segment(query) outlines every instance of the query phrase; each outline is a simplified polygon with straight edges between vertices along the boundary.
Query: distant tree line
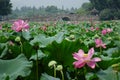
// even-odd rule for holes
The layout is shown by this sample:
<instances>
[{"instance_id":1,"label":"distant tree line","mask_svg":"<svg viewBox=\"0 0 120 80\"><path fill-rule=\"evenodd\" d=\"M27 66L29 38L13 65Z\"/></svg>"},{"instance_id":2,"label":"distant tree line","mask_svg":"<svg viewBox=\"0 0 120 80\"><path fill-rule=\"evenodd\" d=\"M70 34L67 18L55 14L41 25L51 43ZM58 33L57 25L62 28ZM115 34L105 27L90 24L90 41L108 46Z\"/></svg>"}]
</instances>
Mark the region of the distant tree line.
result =
<instances>
[{"instance_id":1,"label":"distant tree line","mask_svg":"<svg viewBox=\"0 0 120 80\"><path fill-rule=\"evenodd\" d=\"M10 0L0 0L0 18L1 18L11 13L12 9L11 10L12 6L12 3L10 3Z\"/></svg>"},{"instance_id":2,"label":"distant tree line","mask_svg":"<svg viewBox=\"0 0 120 80\"><path fill-rule=\"evenodd\" d=\"M11 18L20 18L25 17L23 18L27 17L25 18L29 17L30 19L30 17L41 16L49 16L47 15L51 16L55 16L56 15L69 13L74 12L78 9L74 8L68 9L61 8L63 9L56 8L58 7L51 5L53 6L48 6L46 7L42 6L38 8L34 7L26 7L26 6L19 8L17 8L13 10L11 15L8 16Z\"/></svg>"},{"instance_id":3,"label":"distant tree line","mask_svg":"<svg viewBox=\"0 0 120 80\"><path fill-rule=\"evenodd\" d=\"M85 16L92 15L96 15L94 16L98 15L101 21L102 20L109 20L120 19L120 0L89 0L90 2L85 3L78 9L72 7L71 9L64 9L64 7L61 8L63 9L60 9L55 6L48 6L46 7L42 6L38 8L34 7L23 7L19 8L21 9L17 8L13 10L12 9L12 2L11 4L10 0L0 0L0 18L5 16L9 15L9 18L15 18L26 17L30 17L28 18L35 16L42 16L51 15L53 16L59 14L73 13L77 13L76 12L81 15L87 15ZM10 14L11 13L13 14Z\"/></svg>"},{"instance_id":4,"label":"distant tree line","mask_svg":"<svg viewBox=\"0 0 120 80\"><path fill-rule=\"evenodd\" d=\"M0 18L4 18L2 17L7 16L7 18L11 19L20 18L29 18L27 17L31 18L29 17L40 16L45 16L49 15L50 16L54 16L58 14L64 14L74 12L78 9L72 7L71 9L64 9L64 6L62 6L62 9L56 8L58 7L51 5L53 6L48 6L46 7L42 6L38 8L34 7L26 7L26 6L19 8L15 7L17 8L12 10L12 4L10 0L0 0Z\"/></svg>"}]
</instances>

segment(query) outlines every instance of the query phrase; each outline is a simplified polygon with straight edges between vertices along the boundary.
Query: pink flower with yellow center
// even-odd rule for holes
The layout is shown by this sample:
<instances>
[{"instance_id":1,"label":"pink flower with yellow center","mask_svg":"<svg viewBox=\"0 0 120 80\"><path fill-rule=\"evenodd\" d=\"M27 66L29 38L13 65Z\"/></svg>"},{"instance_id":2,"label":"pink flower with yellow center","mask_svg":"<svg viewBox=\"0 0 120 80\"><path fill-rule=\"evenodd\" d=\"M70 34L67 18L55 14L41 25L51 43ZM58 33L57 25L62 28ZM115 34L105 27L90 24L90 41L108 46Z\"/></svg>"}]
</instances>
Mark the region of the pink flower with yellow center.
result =
<instances>
[{"instance_id":1,"label":"pink flower with yellow center","mask_svg":"<svg viewBox=\"0 0 120 80\"><path fill-rule=\"evenodd\" d=\"M29 27L29 23L28 25L27 21L22 20L18 20L14 22L12 26L12 29L16 31L16 32L27 31L28 31Z\"/></svg>"},{"instance_id":2,"label":"pink flower with yellow center","mask_svg":"<svg viewBox=\"0 0 120 80\"><path fill-rule=\"evenodd\" d=\"M86 63L90 68L94 69L96 65L96 61L97 62L101 61L101 59L97 57L93 58L92 57L94 53L94 48L91 48L88 52L88 54L85 54L83 50L81 49L77 52L79 53L74 53L73 56L74 59L78 61L73 62L73 64L75 67L76 68L81 68L85 66Z\"/></svg>"},{"instance_id":3,"label":"pink flower with yellow center","mask_svg":"<svg viewBox=\"0 0 120 80\"><path fill-rule=\"evenodd\" d=\"M106 44L103 43L101 39L95 39L96 47L101 47L106 48Z\"/></svg>"}]
</instances>

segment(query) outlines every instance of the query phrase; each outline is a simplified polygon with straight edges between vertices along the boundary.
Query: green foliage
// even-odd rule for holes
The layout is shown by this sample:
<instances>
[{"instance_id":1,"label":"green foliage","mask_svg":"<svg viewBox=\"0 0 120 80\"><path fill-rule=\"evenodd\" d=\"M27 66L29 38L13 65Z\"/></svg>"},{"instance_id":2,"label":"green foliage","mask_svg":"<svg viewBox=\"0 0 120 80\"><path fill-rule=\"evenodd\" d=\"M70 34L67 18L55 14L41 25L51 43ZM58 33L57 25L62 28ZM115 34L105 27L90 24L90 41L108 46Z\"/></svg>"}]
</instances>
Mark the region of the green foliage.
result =
<instances>
[{"instance_id":1,"label":"green foliage","mask_svg":"<svg viewBox=\"0 0 120 80\"><path fill-rule=\"evenodd\" d=\"M44 73L44 75L43 73L40 79L41 80L59 80L61 79L55 78L54 77L47 75L49 74Z\"/></svg>"},{"instance_id":2,"label":"green foliage","mask_svg":"<svg viewBox=\"0 0 120 80\"><path fill-rule=\"evenodd\" d=\"M100 15L100 19L103 20L108 20L115 19L119 19L120 13L119 15L120 5L119 7L120 1L118 0L90 0L90 1L94 8L95 8L99 11Z\"/></svg>"},{"instance_id":3,"label":"green foliage","mask_svg":"<svg viewBox=\"0 0 120 80\"><path fill-rule=\"evenodd\" d=\"M114 19L114 16L111 10L112 9L105 9L101 11L100 14L100 19L103 20L110 20Z\"/></svg>"},{"instance_id":4,"label":"green foliage","mask_svg":"<svg viewBox=\"0 0 120 80\"><path fill-rule=\"evenodd\" d=\"M79 8L77 11L78 14L83 15L88 14L88 12L86 12L86 10L82 8Z\"/></svg>"},{"instance_id":5,"label":"green foliage","mask_svg":"<svg viewBox=\"0 0 120 80\"><path fill-rule=\"evenodd\" d=\"M108 0L90 0L90 1L94 8L95 7L97 10L102 11L104 8L105 10L108 6L108 3L107 2Z\"/></svg>"},{"instance_id":6,"label":"green foliage","mask_svg":"<svg viewBox=\"0 0 120 80\"><path fill-rule=\"evenodd\" d=\"M62 41L64 34L65 33L61 32L52 37L45 37L45 35L44 34L40 34L34 37L34 39L29 43L32 45L39 44L37 45L41 48L43 48L50 44L54 41L58 42L59 43Z\"/></svg>"},{"instance_id":7,"label":"green foliage","mask_svg":"<svg viewBox=\"0 0 120 80\"><path fill-rule=\"evenodd\" d=\"M73 61L72 55L73 53L78 51L80 48L84 48L87 49L85 45L80 43L78 40L74 41L70 41L64 40L60 43L54 42L50 45L49 45L44 49L43 50L45 53L46 54L48 55L47 61L54 60L55 60L59 63L64 65L65 66L70 66L68 67L73 68L73 66L71 65L74 60ZM77 47L74 47L75 46Z\"/></svg>"},{"instance_id":8,"label":"green foliage","mask_svg":"<svg viewBox=\"0 0 120 80\"><path fill-rule=\"evenodd\" d=\"M48 67L48 63L52 60L54 60L57 62L56 66L58 65L62 65L63 67L63 73L65 80L73 80L71 79L80 80L78 79L87 80L105 80L109 79L114 80L113 77L117 75L113 73L115 72L113 71L118 71L119 73L120 61L120 26L119 28L120 22L118 21L111 21L99 22L95 24L92 24L88 22L76 22L78 23L70 22L66 22L62 21L60 22L52 23L54 22L42 24L40 23L30 23L30 27L29 31L16 32L10 29L11 24L4 24L1 30L0 31L0 80L2 80L1 78L5 78L3 80L37 80L37 78L41 80L58 80L62 79L60 71L56 71L56 77L57 78L53 77L54 73L54 68L52 68ZM90 67L86 65L82 68L76 69L73 64L74 61L73 54L78 52L79 49L83 49L86 54L90 48L94 48L95 52L92 58L97 57L101 58L102 61L101 61L97 63L95 69L88 68ZM106 44L106 48L97 48L96 45L95 40L96 38L100 38L102 39L104 44ZM113 31L104 35L100 34L103 29L107 29L109 28L113 30ZM45 26L47 30L44 30L40 27L42 27ZM16 41L16 37L20 37L20 40ZM96 28L100 28L97 31ZM36 76L38 71L38 77ZM109 78L107 76L111 75ZM118 76L120 76L119 74L118 72ZM90 28L92 27L93 29Z\"/></svg>"},{"instance_id":9,"label":"green foliage","mask_svg":"<svg viewBox=\"0 0 120 80\"><path fill-rule=\"evenodd\" d=\"M17 58L9 60L4 60L0 59L0 80L6 80L7 76L8 77L10 78L7 80L13 80L17 79L18 76L25 77L29 75L31 71L30 69L32 66L32 62L28 61L25 56L24 54L20 54Z\"/></svg>"},{"instance_id":10,"label":"green foliage","mask_svg":"<svg viewBox=\"0 0 120 80\"><path fill-rule=\"evenodd\" d=\"M106 70L102 70L97 73L97 77L98 76L100 80L119 80L119 77L116 76L120 76L120 75L119 71L117 74L116 70L115 72L111 67Z\"/></svg>"},{"instance_id":11,"label":"green foliage","mask_svg":"<svg viewBox=\"0 0 120 80\"><path fill-rule=\"evenodd\" d=\"M82 8L86 10L87 11L88 10L89 11L93 9L93 7L91 3L89 2L84 3L82 4Z\"/></svg>"},{"instance_id":12,"label":"green foliage","mask_svg":"<svg viewBox=\"0 0 120 80\"><path fill-rule=\"evenodd\" d=\"M38 54L38 60L40 60L45 57L45 54L40 50L39 50L36 52L38 53L33 55L30 57L30 60L37 60L37 55Z\"/></svg>"},{"instance_id":13,"label":"green foliage","mask_svg":"<svg viewBox=\"0 0 120 80\"><path fill-rule=\"evenodd\" d=\"M45 10L46 11L49 13L58 13L58 10L56 6L47 6Z\"/></svg>"},{"instance_id":14,"label":"green foliage","mask_svg":"<svg viewBox=\"0 0 120 80\"><path fill-rule=\"evenodd\" d=\"M85 3L83 3L81 7L81 9L80 7L77 11L77 13L81 15L85 15L90 14L90 13L93 8L92 4L89 2L90 3L87 2Z\"/></svg>"}]
</instances>

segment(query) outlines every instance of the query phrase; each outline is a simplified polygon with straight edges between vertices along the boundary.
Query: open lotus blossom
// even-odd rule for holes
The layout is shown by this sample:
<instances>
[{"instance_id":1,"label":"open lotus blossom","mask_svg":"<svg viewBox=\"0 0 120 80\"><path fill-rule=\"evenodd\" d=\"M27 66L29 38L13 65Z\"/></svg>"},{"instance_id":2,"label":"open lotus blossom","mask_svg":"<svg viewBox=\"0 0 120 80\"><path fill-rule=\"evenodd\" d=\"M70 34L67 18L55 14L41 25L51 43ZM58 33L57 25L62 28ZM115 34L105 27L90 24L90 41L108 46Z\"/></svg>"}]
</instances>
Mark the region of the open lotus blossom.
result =
<instances>
[{"instance_id":1,"label":"open lotus blossom","mask_svg":"<svg viewBox=\"0 0 120 80\"><path fill-rule=\"evenodd\" d=\"M95 39L96 47L101 47L106 48L106 44L103 43L101 39Z\"/></svg>"},{"instance_id":2,"label":"open lotus blossom","mask_svg":"<svg viewBox=\"0 0 120 80\"><path fill-rule=\"evenodd\" d=\"M105 29L103 29L102 32L103 35L106 35L107 34L107 30Z\"/></svg>"},{"instance_id":3,"label":"open lotus blossom","mask_svg":"<svg viewBox=\"0 0 120 80\"><path fill-rule=\"evenodd\" d=\"M101 60L101 59L97 57L93 58L92 57L94 53L94 48L91 48L88 52L88 54L85 54L83 50L81 49L77 52L79 53L74 53L73 56L74 59L78 61L73 62L73 64L75 67L76 68L81 68L85 66L86 63L90 68L94 69L96 64L96 62L102 61Z\"/></svg>"},{"instance_id":4,"label":"open lotus blossom","mask_svg":"<svg viewBox=\"0 0 120 80\"><path fill-rule=\"evenodd\" d=\"M29 23L28 25L27 20L26 22L23 20L18 20L14 22L12 26L12 29L16 31L16 32L27 31L28 31L29 27Z\"/></svg>"}]
</instances>

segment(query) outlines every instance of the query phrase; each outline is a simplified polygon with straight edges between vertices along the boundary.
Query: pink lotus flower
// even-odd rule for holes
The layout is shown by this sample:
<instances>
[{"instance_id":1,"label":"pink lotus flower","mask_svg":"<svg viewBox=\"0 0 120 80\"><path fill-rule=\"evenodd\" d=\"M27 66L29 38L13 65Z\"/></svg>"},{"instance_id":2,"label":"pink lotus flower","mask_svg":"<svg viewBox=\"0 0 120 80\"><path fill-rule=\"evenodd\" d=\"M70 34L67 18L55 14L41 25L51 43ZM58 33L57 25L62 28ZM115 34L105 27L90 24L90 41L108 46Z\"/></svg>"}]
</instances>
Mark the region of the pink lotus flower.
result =
<instances>
[{"instance_id":1,"label":"pink lotus flower","mask_svg":"<svg viewBox=\"0 0 120 80\"><path fill-rule=\"evenodd\" d=\"M90 30L93 31L95 30L94 27L91 27Z\"/></svg>"},{"instance_id":2,"label":"pink lotus flower","mask_svg":"<svg viewBox=\"0 0 120 80\"><path fill-rule=\"evenodd\" d=\"M88 29L84 29L86 30L87 33L88 31Z\"/></svg>"},{"instance_id":3,"label":"pink lotus flower","mask_svg":"<svg viewBox=\"0 0 120 80\"><path fill-rule=\"evenodd\" d=\"M101 47L106 48L106 44L103 43L101 39L95 39L96 47Z\"/></svg>"},{"instance_id":4,"label":"pink lotus flower","mask_svg":"<svg viewBox=\"0 0 120 80\"><path fill-rule=\"evenodd\" d=\"M44 31L48 30L47 29L47 28L48 27L44 26L40 28Z\"/></svg>"},{"instance_id":5,"label":"pink lotus flower","mask_svg":"<svg viewBox=\"0 0 120 80\"><path fill-rule=\"evenodd\" d=\"M78 52L79 53L74 53L73 56L74 59L78 61L73 62L73 64L75 67L76 68L81 68L85 66L86 63L90 68L94 69L95 67L95 63L101 61L101 59L97 57L93 58L92 57L94 53L94 48L91 48L88 52L88 54L85 54L84 51L80 49Z\"/></svg>"},{"instance_id":6,"label":"pink lotus flower","mask_svg":"<svg viewBox=\"0 0 120 80\"><path fill-rule=\"evenodd\" d=\"M107 34L107 30L105 29L103 29L102 32L103 35L106 35Z\"/></svg>"},{"instance_id":7,"label":"pink lotus flower","mask_svg":"<svg viewBox=\"0 0 120 80\"><path fill-rule=\"evenodd\" d=\"M108 28L106 29L108 33L111 33L112 31L112 29Z\"/></svg>"},{"instance_id":8,"label":"pink lotus flower","mask_svg":"<svg viewBox=\"0 0 120 80\"><path fill-rule=\"evenodd\" d=\"M99 30L99 27L96 27L96 30Z\"/></svg>"},{"instance_id":9,"label":"pink lotus flower","mask_svg":"<svg viewBox=\"0 0 120 80\"><path fill-rule=\"evenodd\" d=\"M16 32L27 31L28 31L29 27L29 23L28 25L27 21L25 22L22 20L18 20L14 22L12 26L12 29L16 31Z\"/></svg>"},{"instance_id":10,"label":"pink lotus flower","mask_svg":"<svg viewBox=\"0 0 120 80\"><path fill-rule=\"evenodd\" d=\"M12 46L16 45L11 41L9 41L9 45Z\"/></svg>"},{"instance_id":11,"label":"pink lotus flower","mask_svg":"<svg viewBox=\"0 0 120 80\"><path fill-rule=\"evenodd\" d=\"M0 25L0 30L2 30L2 25Z\"/></svg>"}]
</instances>

